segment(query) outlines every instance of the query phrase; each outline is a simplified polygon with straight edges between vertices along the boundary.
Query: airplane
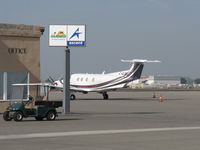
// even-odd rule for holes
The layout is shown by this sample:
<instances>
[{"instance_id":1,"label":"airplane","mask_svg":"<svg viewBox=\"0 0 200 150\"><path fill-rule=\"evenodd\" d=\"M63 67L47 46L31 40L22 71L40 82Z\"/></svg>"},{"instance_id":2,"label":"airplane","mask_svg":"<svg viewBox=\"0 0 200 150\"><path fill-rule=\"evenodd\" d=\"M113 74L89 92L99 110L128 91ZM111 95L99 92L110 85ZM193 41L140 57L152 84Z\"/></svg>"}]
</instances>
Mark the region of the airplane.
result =
<instances>
[{"instance_id":1,"label":"airplane","mask_svg":"<svg viewBox=\"0 0 200 150\"><path fill-rule=\"evenodd\" d=\"M105 74L105 71L101 74L87 74L89 73L83 74L72 74L70 80L70 89L71 93L70 98L71 100L75 100L76 98L75 94L72 93L77 92L83 92L81 93L86 94L89 92L97 92L101 94L102 94L104 100L109 99L109 95L106 93L109 91L114 91L118 89L126 88L131 81L140 79L143 70L144 64L145 63L157 63L161 61L157 60L153 60L139 59L134 59L132 60L120 60L123 62L127 62L132 63L132 65L129 70L128 70ZM62 79L55 81L54 82L52 78L52 90L55 89L59 89L63 90L63 88L64 80Z\"/></svg>"}]
</instances>

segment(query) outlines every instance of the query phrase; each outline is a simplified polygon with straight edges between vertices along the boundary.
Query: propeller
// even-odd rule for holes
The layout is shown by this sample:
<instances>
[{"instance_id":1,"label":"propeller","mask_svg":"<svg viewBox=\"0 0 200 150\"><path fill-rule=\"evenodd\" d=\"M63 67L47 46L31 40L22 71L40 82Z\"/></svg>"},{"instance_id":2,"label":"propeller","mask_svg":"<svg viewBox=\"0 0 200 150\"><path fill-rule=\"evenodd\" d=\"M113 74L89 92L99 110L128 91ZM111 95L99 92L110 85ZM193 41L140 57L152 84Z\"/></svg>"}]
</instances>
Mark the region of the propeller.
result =
<instances>
[{"instance_id":1,"label":"propeller","mask_svg":"<svg viewBox=\"0 0 200 150\"><path fill-rule=\"evenodd\" d=\"M48 79L50 82L51 83L53 84L55 81L50 75Z\"/></svg>"}]
</instances>

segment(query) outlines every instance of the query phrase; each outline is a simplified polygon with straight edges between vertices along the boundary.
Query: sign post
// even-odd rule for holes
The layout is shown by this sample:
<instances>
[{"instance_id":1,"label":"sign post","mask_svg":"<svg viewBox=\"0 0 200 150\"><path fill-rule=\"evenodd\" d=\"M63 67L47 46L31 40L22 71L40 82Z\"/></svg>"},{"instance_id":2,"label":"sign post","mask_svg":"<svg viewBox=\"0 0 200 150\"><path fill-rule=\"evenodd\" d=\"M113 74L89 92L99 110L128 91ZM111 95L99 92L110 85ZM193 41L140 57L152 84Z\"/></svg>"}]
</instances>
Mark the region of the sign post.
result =
<instances>
[{"instance_id":1,"label":"sign post","mask_svg":"<svg viewBox=\"0 0 200 150\"><path fill-rule=\"evenodd\" d=\"M64 89L63 108L64 109L63 113L66 114L70 113L70 50L68 46L82 47L86 45L86 37L85 39L86 32L85 25L50 25L49 28L49 46L62 46L66 47L65 52L65 67L64 83L63 87Z\"/></svg>"},{"instance_id":2,"label":"sign post","mask_svg":"<svg viewBox=\"0 0 200 150\"><path fill-rule=\"evenodd\" d=\"M64 112L62 113L66 114L70 113L70 50L67 45L65 52L65 69L64 84L64 93L63 104Z\"/></svg>"}]
</instances>

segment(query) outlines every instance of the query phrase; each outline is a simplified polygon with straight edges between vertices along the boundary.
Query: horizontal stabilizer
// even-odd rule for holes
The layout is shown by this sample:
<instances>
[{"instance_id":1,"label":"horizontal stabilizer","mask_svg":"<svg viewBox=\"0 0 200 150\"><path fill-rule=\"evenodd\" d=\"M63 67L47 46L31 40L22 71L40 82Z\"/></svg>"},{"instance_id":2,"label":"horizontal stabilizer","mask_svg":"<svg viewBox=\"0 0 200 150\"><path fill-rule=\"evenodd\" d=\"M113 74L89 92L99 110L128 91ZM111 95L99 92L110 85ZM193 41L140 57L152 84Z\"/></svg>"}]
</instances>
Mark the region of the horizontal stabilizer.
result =
<instances>
[{"instance_id":1,"label":"horizontal stabilizer","mask_svg":"<svg viewBox=\"0 0 200 150\"><path fill-rule=\"evenodd\" d=\"M139 59L135 59L131 60L121 60L122 62L126 62L139 63L158 63L162 62L158 60L153 60Z\"/></svg>"}]
</instances>

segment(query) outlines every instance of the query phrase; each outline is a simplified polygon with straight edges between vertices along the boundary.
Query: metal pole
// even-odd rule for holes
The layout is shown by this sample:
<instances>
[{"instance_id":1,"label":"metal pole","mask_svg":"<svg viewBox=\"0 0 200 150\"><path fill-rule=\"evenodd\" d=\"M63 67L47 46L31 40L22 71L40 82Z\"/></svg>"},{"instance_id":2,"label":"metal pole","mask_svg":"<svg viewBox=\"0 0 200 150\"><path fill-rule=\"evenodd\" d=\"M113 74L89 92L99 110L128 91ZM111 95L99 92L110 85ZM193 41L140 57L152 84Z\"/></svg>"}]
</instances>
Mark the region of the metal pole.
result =
<instances>
[{"instance_id":1,"label":"metal pole","mask_svg":"<svg viewBox=\"0 0 200 150\"><path fill-rule=\"evenodd\" d=\"M3 77L3 100L7 100L7 72L4 72Z\"/></svg>"},{"instance_id":2,"label":"metal pole","mask_svg":"<svg viewBox=\"0 0 200 150\"><path fill-rule=\"evenodd\" d=\"M70 113L70 50L67 45L65 52L65 68L64 83L64 95L63 104L64 112L62 113L66 114Z\"/></svg>"}]
</instances>

